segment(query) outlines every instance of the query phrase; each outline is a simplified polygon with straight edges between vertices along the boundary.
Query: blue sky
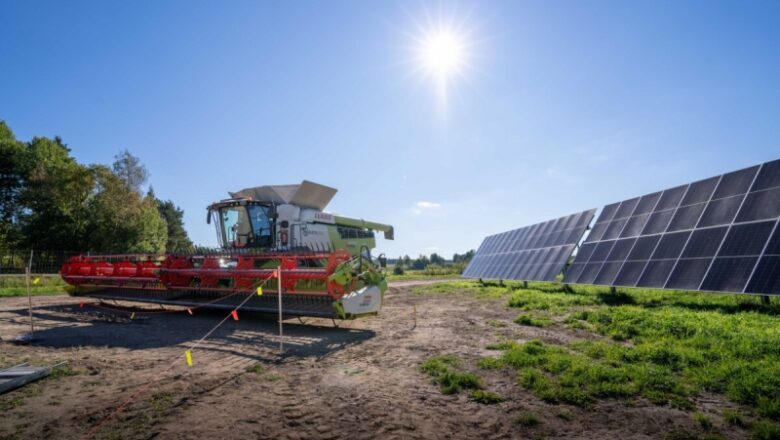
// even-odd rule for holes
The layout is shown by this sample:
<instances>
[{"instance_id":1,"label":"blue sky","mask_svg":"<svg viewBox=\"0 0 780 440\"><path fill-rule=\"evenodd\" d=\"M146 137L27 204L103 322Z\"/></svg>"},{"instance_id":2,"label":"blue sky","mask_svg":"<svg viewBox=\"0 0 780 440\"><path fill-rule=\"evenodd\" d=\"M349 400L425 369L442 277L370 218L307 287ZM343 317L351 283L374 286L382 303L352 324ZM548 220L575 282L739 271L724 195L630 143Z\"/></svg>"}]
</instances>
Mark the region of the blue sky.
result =
<instances>
[{"instance_id":1,"label":"blue sky","mask_svg":"<svg viewBox=\"0 0 780 440\"><path fill-rule=\"evenodd\" d=\"M80 162L107 163L125 147L147 164L156 193L184 207L186 227L196 243L216 245L213 228L205 224L205 206L232 190L263 184L294 183L307 179L339 188L330 211L394 224L396 241L379 241L379 250L391 255L439 252L446 256L477 247L484 236L780 157L780 2L651 1L469 2L206 2L174 1L110 2L0 1L0 115L23 141L35 135L62 136ZM435 83L421 73L415 56L419 37L437 24L452 25L468 44L467 68L449 82L446 110L438 103Z\"/></svg>"}]
</instances>

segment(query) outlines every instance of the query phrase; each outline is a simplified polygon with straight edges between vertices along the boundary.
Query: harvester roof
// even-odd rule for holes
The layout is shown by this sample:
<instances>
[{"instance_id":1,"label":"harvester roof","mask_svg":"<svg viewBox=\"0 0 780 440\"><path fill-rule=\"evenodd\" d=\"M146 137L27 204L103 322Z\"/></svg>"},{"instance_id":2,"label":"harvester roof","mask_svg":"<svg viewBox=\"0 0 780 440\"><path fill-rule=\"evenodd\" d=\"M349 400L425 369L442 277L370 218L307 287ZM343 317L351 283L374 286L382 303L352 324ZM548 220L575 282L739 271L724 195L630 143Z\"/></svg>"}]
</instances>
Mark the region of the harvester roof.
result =
<instances>
[{"instance_id":1,"label":"harvester roof","mask_svg":"<svg viewBox=\"0 0 780 440\"><path fill-rule=\"evenodd\" d=\"M288 203L307 208L311 208L319 210L323 210L332 199L337 191L337 189L305 180L301 184L283 185L268 185L243 189L237 192L228 192L232 198L249 198L255 201L276 203L277 204Z\"/></svg>"}]
</instances>

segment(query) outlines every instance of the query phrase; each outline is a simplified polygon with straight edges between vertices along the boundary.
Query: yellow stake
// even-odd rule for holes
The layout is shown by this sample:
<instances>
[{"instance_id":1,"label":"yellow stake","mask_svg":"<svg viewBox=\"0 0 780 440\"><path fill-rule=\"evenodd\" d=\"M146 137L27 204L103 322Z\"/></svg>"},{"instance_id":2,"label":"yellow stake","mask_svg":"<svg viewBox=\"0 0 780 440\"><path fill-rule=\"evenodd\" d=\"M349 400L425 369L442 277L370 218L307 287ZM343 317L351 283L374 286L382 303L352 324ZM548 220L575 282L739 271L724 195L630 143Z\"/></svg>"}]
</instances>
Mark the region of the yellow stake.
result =
<instances>
[{"instance_id":1,"label":"yellow stake","mask_svg":"<svg viewBox=\"0 0 780 440\"><path fill-rule=\"evenodd\" d=\"M258 296L262 296L263 295L263 291L262 287L258 287L256 290Z\"/></svg>"},{"instance_id":2,"label":"yellow stake","mask_svg":"<svg viewBox=\"0 0 780 440\"><path fill-rule=\"evenodd\" d=\"M186 350L185 353L185 357L188 367L192 367L193 365L191 350Z\"/></svg>"}]
</instances>

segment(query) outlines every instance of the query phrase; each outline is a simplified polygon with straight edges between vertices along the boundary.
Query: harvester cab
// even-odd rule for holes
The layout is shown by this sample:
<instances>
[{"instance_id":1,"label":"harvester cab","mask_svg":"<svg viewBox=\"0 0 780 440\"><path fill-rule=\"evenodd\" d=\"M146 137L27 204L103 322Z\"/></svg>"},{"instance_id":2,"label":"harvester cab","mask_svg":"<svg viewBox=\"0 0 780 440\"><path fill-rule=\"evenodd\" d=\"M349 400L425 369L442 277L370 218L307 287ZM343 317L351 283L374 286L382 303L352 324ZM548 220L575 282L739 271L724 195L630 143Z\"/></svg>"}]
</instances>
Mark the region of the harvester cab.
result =
<instances>
[{"instance_id":1,"label":"harvester cab","mask_svg":"<svg viewBox=\"0 0 780 440\"><path fill-rule=\"evenodd\" d=\"M72 257L61 269L62 278L74 287L74 293L100 298L182 305L188 307L234 308L244 292L250 296L261 283L267 283L265 288L282 291L283 313L289 316L316 316L346 319L379 312L387 285L382 271L372 260L371 251L376 245L374 232L383 232L386 239L394 239L393 226L331 214L323 211L335 194L337 189L307 181L297 185L260 186L230 193L230 198L208 205L207 222L215 224L220 250L190 254L148 255L95 255ZM271 313L278 309L278 300L268 295L256 295L241 308ZM380 267L385 259L379 256Z\"/></svg>"},{"instance_id":2,"label":"harvester cab","mask_svg":"<svg viewBox=\"0 0 780 440\"><path fill-rule=\"evenodd\" d=\"M299 185L264 186L249 188L231 194L230 198L209 205L207 218L209 222L215 218L216 233L221 247L225 249L238 249L253 248L269 251L293 251L297 250L326 251L345 249L353 256L372 250L376 245L374 231L382 231L386 239L393 239L393 226L335 215L323 211L338 190L305 180Z\"/></svg>"}]
</instances>

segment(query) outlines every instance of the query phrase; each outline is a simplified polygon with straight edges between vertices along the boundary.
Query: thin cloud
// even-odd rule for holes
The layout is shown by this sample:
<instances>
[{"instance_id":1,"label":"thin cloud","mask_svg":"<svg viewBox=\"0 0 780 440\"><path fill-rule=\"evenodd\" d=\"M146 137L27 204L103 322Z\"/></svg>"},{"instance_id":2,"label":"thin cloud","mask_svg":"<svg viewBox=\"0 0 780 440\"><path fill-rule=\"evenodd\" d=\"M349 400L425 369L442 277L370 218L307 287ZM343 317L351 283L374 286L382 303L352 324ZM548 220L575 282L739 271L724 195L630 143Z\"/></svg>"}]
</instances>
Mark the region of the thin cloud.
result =
<instances>
[{"instance_id":1,"label":"thin cloud","mask_svg":"<svg viewBox=\"0 0 780 440\"><path fill-rule=\"evenodd\" d=\"M421 209L437 209L441 207L440 203L424 201L420 201L416 203L416 206Z\"/></svg>"}]
</instances>

